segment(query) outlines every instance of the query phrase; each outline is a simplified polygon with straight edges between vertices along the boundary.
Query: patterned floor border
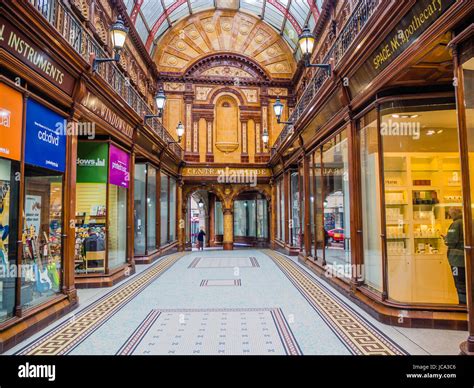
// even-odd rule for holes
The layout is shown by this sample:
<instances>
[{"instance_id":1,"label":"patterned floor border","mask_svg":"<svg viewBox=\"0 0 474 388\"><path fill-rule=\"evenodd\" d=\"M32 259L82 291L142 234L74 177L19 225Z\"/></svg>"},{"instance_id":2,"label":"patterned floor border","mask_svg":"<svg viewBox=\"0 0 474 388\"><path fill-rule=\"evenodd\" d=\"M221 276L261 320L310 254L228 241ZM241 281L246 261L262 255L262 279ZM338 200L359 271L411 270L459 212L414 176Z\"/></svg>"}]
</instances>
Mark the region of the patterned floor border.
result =
<instances>
[{"instance_id":1,"label":"patterned floor border","mask_svg":"<svg viewBox=\"0 0 474 388\"><path fill-rule=\"evenodd\" d=\"M158 309L152 310L117 352L116 355L132 355L141 342L156 322L162 313L171 312L181 313L194 312L238 312L261 311L266 311L270 312L282 345L286 355L301 355L303 354L299 345L281 309L279 308L227 308L219 309Z\"/></svg>"},{"instance_id":2,"label":"patterned floor border","mask_svg":"<svg viewBox=\"0 0 474 388\"><path fill-rule=\"evenodd\" d=\"M353 355L404 355L408 354L405 350L396 344L390 339L337 296L326 288L319 284L320 280L312 277L296 263L275 251L269 250L262 250L263 253L270 257L329 327L333 331Z\"/></svg>"},{"instance_id":3,"label":"patterned floor border","mask_svg":"<svg viewBox=\"0 0 474 388\"><path fill-rule=\"evenodd\" d=\"M223 286L241 286L241 279L203 279L200 284L200 287L209 287L218 286L216 287Z\"/></svg>"},{"instance_id":4,"label":"patterned floor border","mask_svg":"<svg viewBox=\"0 0 474 388\"><path fill-rule=\"evenodd\" d=\"M187 253L183 252L179 252L165 257L145 270L140 274L127 281L108 293L55 328L49 331L39 338L14 354L21 355L64 355L69 353L82 342L106 322L144 289L160 276Z\"/></svg>"}]
</instances>

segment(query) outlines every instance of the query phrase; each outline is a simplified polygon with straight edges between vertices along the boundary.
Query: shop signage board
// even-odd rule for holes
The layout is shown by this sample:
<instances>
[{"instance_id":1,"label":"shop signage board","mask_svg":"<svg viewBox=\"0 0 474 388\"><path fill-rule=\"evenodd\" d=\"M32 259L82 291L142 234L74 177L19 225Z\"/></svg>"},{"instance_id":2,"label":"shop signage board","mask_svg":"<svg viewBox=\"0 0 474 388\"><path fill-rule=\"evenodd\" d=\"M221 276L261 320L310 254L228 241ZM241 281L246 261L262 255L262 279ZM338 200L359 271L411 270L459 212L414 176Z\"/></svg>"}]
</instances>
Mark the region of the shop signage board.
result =
<instances>
[{"instance_id":1,"label":"shop signage board","mask_svg":"<svg viewBox=\"0 0 474 388\"><path fill-rule=\"evenodd\" d=\"M455 0L418 0L410 10L396 26L392 30L352 78L350 86L353 95L360 93L369 83L407 49L437 20L455 3Z\"/></svg>"},{"instance_id":2,"label":"shop signage board","mask_svg":"<svg viewBox=\"0 0 474 388\"><path fill-rule=\"evenodd\" d=\"M107 183L108 151L108 143L104 142L88 142L90 141L82 142L78 142L77 171L77 183Z\"/></svg>"},{"instance_id":3,"label":"shop signage board","mask_svg":"<svg viewBox=\"0 0 474 388\"><path fill-rule=\"evenodd\" d=\"M128 188L130 179L130 156L128 153L113 145L110 145L109 156L109 183L114 185L123 187Z\"/></svg>"},{"instance_id":4,"label":"shop signage board","mask_svg":"<svg viewBox=\"0 0 474 388\"><path fill-rule=\"evenodd\" d=\"M118 131L129 138L133 138L133 127L129 124L111 109L101 100L96 96L89 92L88 91L82 103L87 109L102 119Z\"/></svg>"},{"instance_id":5,"label":"shop signage board","mask_svg":"<svg viewBox=\"0 0 474 388\"><path fill-rule=\"evenodd\" d=\"M21 151L23 111L23 98L21 93L3 83L0 83L0 157L4 157L10 159L19 161L21 157Z\"/></svg>"},{"instance_id":6,"label":"shop signage board","mask_svg":"<svg viewBox=\"0 0 474 388\"><path fill-rule=\"evenodd\" d=\"M40 74L53 84L69 95L72 95L74 88L74 78L59 64L55 61L20 30L14 26L4 18L0 16L0 47L4 49L19 60L35 71Z\"/></svg>"},{"instance_id":7,"label":"shop signage board","mask_svg":"<svg viewBox=\"0 0 474 388\"><path fill-rule=\"evenodd\" d=\"M61 132L61 126L64 122L64 118L31 98L27 101L26 124L25 163L61 172L65 172L66 160L66 143L67 137Z\"/></svg>"}]
</instances>

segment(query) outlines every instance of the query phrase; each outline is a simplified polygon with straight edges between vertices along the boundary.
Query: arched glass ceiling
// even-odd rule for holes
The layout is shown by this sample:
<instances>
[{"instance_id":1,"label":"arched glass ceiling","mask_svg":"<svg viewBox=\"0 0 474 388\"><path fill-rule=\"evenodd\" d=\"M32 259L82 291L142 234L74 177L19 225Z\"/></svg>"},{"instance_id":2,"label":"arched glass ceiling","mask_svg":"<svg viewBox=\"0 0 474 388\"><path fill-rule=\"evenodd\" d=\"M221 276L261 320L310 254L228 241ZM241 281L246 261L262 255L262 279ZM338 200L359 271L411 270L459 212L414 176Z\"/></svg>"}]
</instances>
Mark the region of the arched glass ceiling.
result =
<instances>
[{"instance_id":1,"label":"arched glass ceiling","mask_svg":"<svg viewBox=\"0 0 474 388\"><path fill-rule=\"evenodd\" d=\"M324 0L191 0L124 0L131 19L148 50L152 50L153 42L161 36L178 21L192 14L209 9L222 9L239 10L253 14L263 20L277 30L285 39L297 55L297 38L302 29L306 24L313 30Z\"/></svg>"}]
</instances>

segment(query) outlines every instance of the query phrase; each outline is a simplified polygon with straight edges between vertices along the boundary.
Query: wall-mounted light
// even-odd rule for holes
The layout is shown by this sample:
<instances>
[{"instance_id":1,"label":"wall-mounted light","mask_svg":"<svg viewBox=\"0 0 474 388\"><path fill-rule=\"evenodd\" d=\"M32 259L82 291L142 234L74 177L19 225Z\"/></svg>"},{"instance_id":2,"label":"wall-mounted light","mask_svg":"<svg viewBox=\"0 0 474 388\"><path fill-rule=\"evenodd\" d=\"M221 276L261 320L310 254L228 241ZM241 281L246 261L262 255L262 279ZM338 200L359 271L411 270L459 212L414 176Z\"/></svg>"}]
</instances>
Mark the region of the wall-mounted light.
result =
<instances>
[{"instance_id":1,"label":"wall-mounted light","mask_svg":"<svg viewBox=\"0 0 474 388\"><path fill-rule=\"evenodd\" d=\"M281 102L279 97L278 96L274 104L273 105L274 112L277 119L278 124L292 124L294 123L290 121L286 121L286 122L280 120L283 112L284 104L282 103Z\"/></svg>"},{"instance_id":2,"label":"wall-mounted light","mask_svg":"<svg viewBox=\"0 0 474 388\"><path fill-rule=\"evenodd\" d=\"M204 206L204 204L201 198L198 203L199 208L203 208Z\"/></svg>"},{"instance_id":3,"label":"wall-mounted light","mask_svg":"<svg viewBox=\"0 0 474 388\"><path fill-rule=\"evenodd\" d=\"M155 96L155 101L158 113L158 114L154 115L148 114L144 116L144 118L145 122L150 119L155 118L161 118L162 116L163 110L166 100L166 96L163 89L161 88Z\"/></svg>"},{"instance_id":4,"label":"wall-mounted light","mask_svg":"<svg viewBox=\"0 0 474 388\"><path fill-rule=\"evenodd\" d=\"M113 58L95 58L92 65L94 73L97 71L100 64L106 62L118 62L120 59L120 53L124 47L127 35L128 35L129 29L125 26L123 21L120 16L119 16L114 24L110 27L110 31L113 50L114 50L115 54Z\"/></svg>"},{"instance_id":5,"label":"wall-mounted light","mask_svg":"<svg viewBox=\"0 0 474 388\"><path fill-rule=\"evenodd\" d=\"M267 145L268 147L269 138L269 134L267 128L264 128L263 131L262 136L262 140L266 149Z\"/></svg>"},{"instance_id":6,"label":"wall-mounted light","mask_svg":"<svg viewBox=\"0 0 474 388\"><path fill-rule=\"evenodd\" d=\"M184 127L180 120L177 126L176 130L177 136L178 137L177 141L170 141L167 143L168 145L173 144L179 144L181 141L182 137L184 133Z\"/></svg>"},{"instance_id":7,"label":"wall-mounted light","mask_svg":"<svg viewBox=\"0 0 474 388\"><path fill-rule=\"evenodd\" d=\"M311 56L314 50L315 42L315 38L314 34L310 30L307 24L303 29L302 33L299 35L298 42L303 55L305 67L313 67L322 68L326 70L330 73L331 72L331 68L330 64L311 64L310 61Z\"/></svg>"}]
</instances>

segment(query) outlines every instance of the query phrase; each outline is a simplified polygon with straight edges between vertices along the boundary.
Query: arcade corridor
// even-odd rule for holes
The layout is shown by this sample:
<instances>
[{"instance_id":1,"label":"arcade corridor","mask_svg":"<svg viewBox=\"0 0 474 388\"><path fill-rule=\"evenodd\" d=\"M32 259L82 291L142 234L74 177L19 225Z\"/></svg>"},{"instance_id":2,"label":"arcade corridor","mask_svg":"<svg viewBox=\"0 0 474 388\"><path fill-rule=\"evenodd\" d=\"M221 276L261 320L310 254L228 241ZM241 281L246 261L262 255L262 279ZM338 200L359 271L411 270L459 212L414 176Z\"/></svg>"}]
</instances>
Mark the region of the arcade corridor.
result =
<instances>
[{"instance_id":1,"label":"arcade corridor","mask_svg":"<svg viewBox=\"0 0 474 388\"><path fill-rule=\"evenodd\" d=\"M152 265L147 266L124 282L110 290L91 289L78 291L82 304L74 313L12 349L6 354L35 355L171 355L242 355L310 355L344 355L457 354L458 344L467 333L460 331L436 331L436 341L432 341L433 331L428 329L407 329L384 325L374 320L322 280L316 278L293 259L269 250L242 249L231 251L214 250L188 253L177 253L164 257Z\"/></svg>"}]
</instances>

